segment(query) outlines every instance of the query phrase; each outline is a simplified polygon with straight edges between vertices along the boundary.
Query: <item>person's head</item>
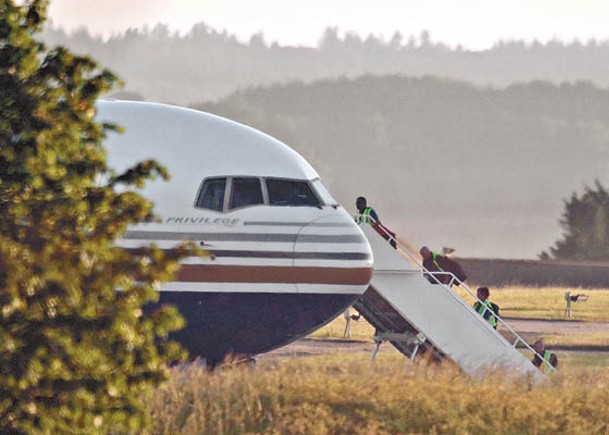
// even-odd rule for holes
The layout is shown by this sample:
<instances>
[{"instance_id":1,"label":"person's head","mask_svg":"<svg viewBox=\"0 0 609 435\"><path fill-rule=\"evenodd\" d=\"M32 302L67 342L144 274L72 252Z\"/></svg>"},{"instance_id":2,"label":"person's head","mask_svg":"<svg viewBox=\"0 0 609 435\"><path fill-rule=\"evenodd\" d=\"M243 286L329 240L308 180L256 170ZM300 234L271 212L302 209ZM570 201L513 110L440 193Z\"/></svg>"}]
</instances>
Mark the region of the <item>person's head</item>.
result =
<instances>
[{"instance_id":1,"label":"person's head","mask_svg":"<svg viewBox=\"0 0 609 435\"><path fill-rule=\"evenodd\" d=\"M537 353L543 355L543 354L545 350L545 346L543 340L544 339L540 339L536 341L535 341L532 347Z\"/></svg>"},{"instance_id":2,"label":"person's head","mask_svg":"<svg viewBox=\"0 0 609 435\"><path fill-rule=\"evenodd\" d=\"M365 197L361 197L361 196L356 199L356 207L358 211L362 212L366 209L367 205L367 201Z\"/></svg>"},{"instance_id":3,"label":"person's head","mask_svg":"<svg viewBox=\"0 0 609 435\"><path fill-rule=\"evenodd\" d=\"M490 292L488 288L489 287L479 287L477 290L477 298L484 302L490 296Z\"/></svg>"},{"instance_id":4,"label":"person's head","mask_svg":"<svg viewBox=\"0 0 609 435\"><path fill-rule=\"evenodd\" d=\"M432 252L427 246L423 246L420 250L420 254L424 260L426 260L432 256Z\"/></svg>"}]
</instances>

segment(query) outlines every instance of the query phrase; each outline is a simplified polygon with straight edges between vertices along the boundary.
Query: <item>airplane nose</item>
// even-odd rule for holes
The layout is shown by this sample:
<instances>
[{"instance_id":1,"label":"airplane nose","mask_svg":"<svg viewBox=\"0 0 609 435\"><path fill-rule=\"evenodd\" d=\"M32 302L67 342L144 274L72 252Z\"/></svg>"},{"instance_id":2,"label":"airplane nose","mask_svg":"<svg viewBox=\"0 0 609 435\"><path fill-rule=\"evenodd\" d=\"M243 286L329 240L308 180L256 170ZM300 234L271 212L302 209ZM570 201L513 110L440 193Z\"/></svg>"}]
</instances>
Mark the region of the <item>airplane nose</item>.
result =
<instances>
[{"instance_id":1,"label":"airplane nose","mask_svg":"<svg viewBox=\"0 0 609 435\"><path fill-rule=\"evenodd\" d=\"M362 294L366 289L371 279L372 273L372 252L367 240L357 226L346 213L337 213L332 215L319 218L310 222L301 228L296 238L294 246L294 266L298 273L297 288L299 293L308 293L329 291L346 294ZM325 290L319 287L326 286Z\"/></svg>"}]
</instances>

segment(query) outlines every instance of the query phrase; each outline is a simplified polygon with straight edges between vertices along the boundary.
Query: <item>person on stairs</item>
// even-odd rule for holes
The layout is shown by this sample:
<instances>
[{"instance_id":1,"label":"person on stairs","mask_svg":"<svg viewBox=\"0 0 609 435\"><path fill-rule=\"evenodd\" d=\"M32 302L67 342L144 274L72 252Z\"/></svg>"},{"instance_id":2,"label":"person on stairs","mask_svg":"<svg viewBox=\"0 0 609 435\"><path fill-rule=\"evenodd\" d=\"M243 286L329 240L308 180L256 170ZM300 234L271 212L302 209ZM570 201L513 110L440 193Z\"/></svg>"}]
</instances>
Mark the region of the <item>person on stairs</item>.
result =
<instances>
[{"instance_id":1,"label":"person on stairs","mask_svg":"<svg viewBox=\"0 0 609 435\"><path fill-rule=\"evenodd\" d=\"M475 302L474 306L474 310L480 314L483 318L489 322L494 329L497 329L497 317L499 310L499 306L489 301L490 294L490 290L486 287L479 287L477 290L477 296L479 300Z\"/></svg>"},{"instance_id":2,"label":"person on stairs","mask_svg":"<svg viewBox=\"0 0 609 435\"><path fill-rule=\"evenodd\" d=\"M426 278L433 284L453 284L458 286L460 283L465 281L467 277L461 265L455 261L444 256L432 252L427 246L423 246L420 250L420 254L423 260L423 267L431 274L426 274ZM449 273L451 273L458 279L451 282L453 278ZM444 273L434 274L433 272L448 272Z\"/></svg>"},{"instance_id":3,"label":"person on stairs","mask_svg":"<svg viewBox=\"0 0 609 435\"><path fill-rule=\"evenodd\" d=\"M367 223L371 225L375 231L388 241L393 248L397 249L396 234L383 225L374 209L367 205L367 199L361 196L356 199L356 208L358 212L354 217L355 221L359 224L363 223Z\"/></svg>"},{"instance_id":4,"label":"person on stairs","mask_svg":"<svg viewBox=\"0 0 609 435\"><path fill-rule=\"evenodd\" d=\"M553 352L549 351L545 349L545 345L542 339L538 339L532 346L536 353L532 360L533 365L537 367L545 373L549 373L558 366L558 359L557 355Z\"/></svg>"}]
</instances>

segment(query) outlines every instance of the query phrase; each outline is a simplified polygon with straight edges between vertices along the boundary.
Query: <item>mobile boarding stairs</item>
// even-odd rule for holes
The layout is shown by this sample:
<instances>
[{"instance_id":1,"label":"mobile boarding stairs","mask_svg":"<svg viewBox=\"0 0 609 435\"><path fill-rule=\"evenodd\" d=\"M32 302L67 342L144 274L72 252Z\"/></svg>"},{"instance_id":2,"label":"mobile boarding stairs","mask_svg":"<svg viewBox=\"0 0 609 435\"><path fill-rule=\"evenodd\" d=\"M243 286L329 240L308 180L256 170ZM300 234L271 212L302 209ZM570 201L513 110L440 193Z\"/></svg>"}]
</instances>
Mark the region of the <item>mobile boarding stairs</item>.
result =
<instances>
[{"instance_id":1,"label":"mobile boarding stairs","mask_svg":"<svg viewBox=\"0 0 609 435\"><path fill-rule=\"evenodd\" d=\"M528 374L537 377L541 375L540 370L532 364L531 359L536 352L500 317L496 316L497 322L510 338L510 342L496 330L462 298L450 288L452 284L457 284L472 297L472 301L479 300L465 283L461 282L452 274L445 272L431 272L425 269L415 255L391 234L380 235L370 224L359 224L370 243L374 257L374 269L370 286L354 306L376 330L374 358L382 342L387 341L412 360L419 354L428 353L435 359L450 359L471 375L493 369L502 369L506 372ZM437 276L449 274L452 278L449 284L441 284ZM548 373L554 368L541 358ZM395 240L397 245L394 249L388 241ZM522 346L527 355L517 349L518 344Z\"/></svg>"}]
</instances>

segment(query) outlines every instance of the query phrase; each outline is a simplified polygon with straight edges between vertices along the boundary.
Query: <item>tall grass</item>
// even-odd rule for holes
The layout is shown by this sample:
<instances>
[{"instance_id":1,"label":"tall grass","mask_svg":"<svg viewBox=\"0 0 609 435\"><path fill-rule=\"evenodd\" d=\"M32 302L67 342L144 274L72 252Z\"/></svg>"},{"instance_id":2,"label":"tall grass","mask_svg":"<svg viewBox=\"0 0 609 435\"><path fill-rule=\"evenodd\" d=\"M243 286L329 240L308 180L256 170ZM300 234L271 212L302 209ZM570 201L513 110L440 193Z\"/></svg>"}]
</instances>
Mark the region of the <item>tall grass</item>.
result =
<instances>
[{"instance_id":1,"label":"tall grass","mask_svg":"<svg viewBox=\"0 0 609 435\"><path fill-rule=\"evenodd\" d=\"M501 316L544 319L566 319L565 314L566 303L565 292L569 291L573 294L583 293L589 296L588 301L575 303L572 306L572 315L570 320L598 321L609 321L609 289L587 289L564 287L533 287L511 286L499 288L490 288L491 292L490 299L501 307ZM473 303L470 297L461 289L455 290L469 302ZM471 290L475 292L476 287L473 286Z\"/></svg>"},{"instance_id":2,"label":"tall grass","mask_svg":"<svg viewBox=\"0 0 609 435\"><path fill-rule=\"evenodd\" d=\"M373 341L372 338L376 330L362 317L357 321L353 320L350 321L351 329L351 335L348 337L345 336L346 321L342 313L341 314L325 326L312 333L309 337L325 339L349 339L361 341ZM351 309L351 313L357 314L357 310Z\"/></svg>"},{"instance_id":3,"label":"tall grass","mask_svg":"<svg viewBox=\"0 0 609 435\"><path fill-rule=\"evenodd\" d=\"M293 434L319 434L458 433L485 434L489 433L582 434L609 433L609 372L605 370L570 370L564 367L560 373L539 384L497 373L478 379L468 377L450 365L409 364L402 358L390 357L370 367L366 362L367 356L332 356L262 363L255 369L236 369L209 373L193 366L183 371L174 371L172 383L156 391L146 404L153 422L151 433L225 434L248 433Z\"/></svg>"}]
</instances>

